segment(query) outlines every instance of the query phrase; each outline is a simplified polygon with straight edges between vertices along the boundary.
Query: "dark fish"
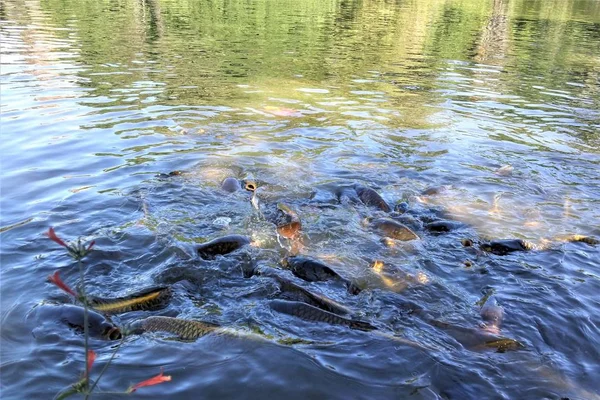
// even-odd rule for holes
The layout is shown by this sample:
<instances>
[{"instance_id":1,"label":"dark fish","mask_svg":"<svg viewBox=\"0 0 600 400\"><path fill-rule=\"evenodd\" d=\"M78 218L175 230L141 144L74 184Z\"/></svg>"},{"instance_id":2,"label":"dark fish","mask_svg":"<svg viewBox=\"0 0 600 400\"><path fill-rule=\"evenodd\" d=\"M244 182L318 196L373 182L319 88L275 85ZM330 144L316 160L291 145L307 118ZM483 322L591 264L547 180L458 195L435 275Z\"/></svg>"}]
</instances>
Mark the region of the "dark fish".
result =
<instances>
[{"instance_id":1,"label":"dark fish","mask_svg":"<svg viewBox=\"0 0 600 400\"><path fill-rule=\"evenodd\" d=\"M370 223L373 228L378 231L382 235L394 239L404 241L414 240L419 238L411 229L404 225L392 219L386 218L380 218L374 220Z\"/></svg>"},{"instance_id":2,"label":"dark fish","mask_svg":"<svg viewBox=\"0 0 600 400\"><path fill-rule=\"evenodd\" d=\"M115 298L87 297L90 307L105 314L118 314L132 311L151 310L157 310L166 307L171 298L172 294L170 287L166 286L160 287L152 287L139 292L134 293L124 297Z\"/></svg>"},{"instance_id":3,"label":"dark fish","mask_svg":"<svg viewBox=\"0 0 600 400\"><path fill-rule=\"evenodd\" d=\"M404 214L409 208L409 206L407 202L402 202L400 203L395 205L394 210L396 212L400 214Z\"/></svg>"},{"instance_id":4,"label":"dark fish","mask_svg":"<svg viewBox=\"0 0 600 400\"><path fill-rule=\"evenodd\" d=\"M385 212L389 212L392 210L389 206L381 196L374 190L366 186L357 184L353 186L359 198L365 205L370 206L376 207Z\"/></svg>"},{"instance_id":5,"label":"dark fish","mask_svg":"<svg viewBox=\"0 0 600 400\"><path fill-rule=\"evenodd\" d=\"M40 318L45 320L50 319L55 319L60 321L75 329L79 332L83 333L84 329L84 308L79 306L71 305L45 305L39 307L38 314ZM109 340L118 340L123 337L119 328L110 322L102 315L92 310L88 310L88 328L90 336L96 338L101 338Z\"/></svg>"},{"instance_id":6,"label":"dark fish","mask_svg":"<svg viewBox=\"0 0 600 400\"><path fill-rule=\"evenodd\" d=\"M516 340L489 334L483 331L477 329L467 328L441 321L433 319L428 319L428 322L432 325L442 329L456 340L462 345L473 350L484 350L490 348L495 348L499 352L504 352L510 350L516 350L526 347Z\"/></svg>"},{"instance_id":7,"label":"dark fish","mask_svg":"<svg viewBox=\"0 0 600 400\"><path fill-rule=\"evenodd\" d=\"M214 259L218 255L222 255L230 253L250 243L250 239L247 237L239 235L230 235L218 238L206 243L201 244L197 249L199 256L204 259Z\"/></svg>"},{"instance_id":8,"label":"dark fish","mask_svg":"<svg viewBox=\"0 0 600 400\"><path fill-rule=\"evenodd\" d=\"M431 232L437 233L448 232L456 230L464 227L464 224L453 221L449 221L442 220L438 221L431 222L425 225L425 229Z\"/></svg>"},{"instance_id":9,"label":"dark fish","mask_svg":"<svg viewBox=\"0 0 600 400\"><path fill-rule=\"evenodd\" d=\"M491 296L483 305L480 310L480 315L486 324L486 329L491 332L498 333L503 320L504 314L504 309L500 306L498 304L495 298Z\"/></svg>"},{"instance_id":10,"label":"dark fish","mask_svg":"<svg viewBox=\"0 0 600 400\"><path fill-rule=\"evenodd\" d=\"M585 243L589 245L595 245L600 244L600 240L599 240L594 237L590 236L577 235L573 235L569 237L566 240L570 242L581 242Z\"/></svg>"},{"instance_id":11,"label":"dark fish","mask_svg":"<svg viewBox=\"0 0 600 400\"><path fill-rule=\"evenodd\" d=\"M357 204L362 203L358 196L354 188L350 187L343 187L336 190L336 196L338 200L341 204Z\"/></svg>"},{"instance_id":12,"label":"dark fish","mask_svg":"<svg viewBox=\"0 0 600 400\"><path fill-rule=\"evenodd\" d=\"M220 327L215 324L198 321L161 316L152 316L132 323L128 328L128 334L141 334L147 332L164 332L171 333L178 336L181 340L194 340L214 331Z\"/></svg>"},{"instance_id":13,"label":"dark fish","mask_svg":"<svg viewBox=\"0 0 600 400\"><path fill-rule=\"evenodd\" d=\"M176 170L168 173L169 174L163 173L157 174L156 176L160 178L167 178L175 176L178 176L183 174L183 171L180 171Z\"/></svg>"},{"instance_id":14,"label":"dark fish","mask_svg":"<svg viewBox=\"0 0 600 400\"><path fill-rule=\"evenodd\" d=\"M362 290L350 281L342 277L330 267L318 261L300 256L293 256L282 259L282 266L289 268L294 275L309 282L332 280L340 280L345 284L349 292L350 293L356 295Z\"/></svg>"},{"instance_id":15,"label":"dark fish","mask_svg":"<svg viewBox=\"0 0 600 400\"><path fill-rule=\"evenodd\" d=\"M532 250L531 244L520 239L507 239L505 240L500 240L492 241L488 243L481 243L481 249L485 251L490 252L497 255L505 255L511 253L511 252Z\"/></svg>"},{"instance_id":16,"label":"dark fish","mask_svg":"<svg viewBox=\"0 0 600 400\"><path fill-rule=\"evenodd\" d=\"M350 314L350 310L342 305L326 297L309 291L297 285L290 281L279 276L275 275L275 278L279 284L280 290L283 297L289 300L300 301L330 312L337 314Z\"/></svg>"},{"instance_id":17,"label":"dark fish","mask_svg":"<svg viewBox=\"0 0 600 400\"><path fill-rule=\"evenodd\" d=\"M228 192L232 193L241 190L242 186L239 180L233 177L229 177L225 179L224 179L222 183L221 184L221 189Z\"/></svg>"},{"instance_id":18,"label":"dark fish","mask_svg":"<svg viewBox=\"0 0 600 400\"><path fill-rule=\"evenodd\" d=\"M367 322L345 318L340 316L301 302L276 300L270 301L270 306L273 310L300 318L306 320L316 322L321 322L336 325L344 325L354 329L369 331L377 329L377 328Z\"/></svg>"},{"instance_id":19,"label":"dark fish","mask_svg":"<svg viewBox=\"0 0 600 400\"><path fill-rule=\"evenodd\" d=\"M278 203L277 206L277 211L275 215L274 222L277 227L277 232L282 236L289 239L295 238L299 233L301 229L301 222L297 214L290 208L286 204Z\"/></svg>"},{"instance_id":20,"label":"dark fish","mask_svg":"<svg viewBox=\"0 0 600 400\"><path fill-rule=\"evenodd\" d=\"M473 240L466 238L465 239L461 239L461 244L465 247L472 247L474 243Z\"/></svg>"},{"instance_id":21,"label":"dark fish","mask_svg":"<svg viewBox=\"0 0 600 400\"><path fill-rule=\"evenodd\" d=\"M498 338L500 339L495 339L487 341L484 344L485 347L490 348L495 348L498 353L503 353L507 351L523 349L525 346L516 340L508 338Z\"/></svg>"},{"instance_id":22,"label":"dark fish","mask_svg":"<svg viewBox=\"0 0 600 400\"><path fill-rule=\"evenodd\" d=\"M447 188L446 186L440 186L436 187L429 187L422 191L421 194L424 195L436 195L444 192L448 189Z\"/></svg>"}]
</instances>

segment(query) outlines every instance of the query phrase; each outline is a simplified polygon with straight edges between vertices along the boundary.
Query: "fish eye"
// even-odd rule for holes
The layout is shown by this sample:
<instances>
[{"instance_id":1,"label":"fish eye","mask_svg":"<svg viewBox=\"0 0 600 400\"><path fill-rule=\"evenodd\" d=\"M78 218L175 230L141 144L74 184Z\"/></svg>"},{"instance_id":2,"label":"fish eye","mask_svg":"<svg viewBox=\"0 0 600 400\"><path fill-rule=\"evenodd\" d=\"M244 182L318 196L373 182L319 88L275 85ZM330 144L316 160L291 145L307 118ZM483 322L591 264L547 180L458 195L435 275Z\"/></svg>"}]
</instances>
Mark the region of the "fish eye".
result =
<instances>
[{"instance_id":1,"label":"fish eye","mask_svg":"<svg viewBox=\"0 0 600 400\"><path fill-rule=\"evenodd\" d=\"M255 191L256 189L256 185L252 182L246 182L245 185L245 189L249 191Z\"/></svg>"}]
</instances>

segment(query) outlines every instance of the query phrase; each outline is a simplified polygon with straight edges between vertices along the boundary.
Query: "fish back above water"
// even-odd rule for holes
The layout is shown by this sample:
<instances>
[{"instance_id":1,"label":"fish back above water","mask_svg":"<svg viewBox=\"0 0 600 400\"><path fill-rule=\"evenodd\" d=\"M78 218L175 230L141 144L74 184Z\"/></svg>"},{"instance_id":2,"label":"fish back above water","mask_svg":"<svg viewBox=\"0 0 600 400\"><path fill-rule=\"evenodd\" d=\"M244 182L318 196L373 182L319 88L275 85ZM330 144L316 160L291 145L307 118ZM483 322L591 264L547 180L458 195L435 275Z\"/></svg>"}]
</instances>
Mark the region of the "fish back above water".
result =
<instances>
[{"instance_id":1,"label":"fish back above water","mask_svg":"<svg viewBox=\"0 0 600 400\"><path fill-rule=\"evenodd\" d=\"M491 332L497 333L500 329L504 316L504 308L499 305L494 297L490 297L483 305L480 310L480 315L486 325L486 329Z\"/></svg>"},{"instance_id":2,"label":"fish back above water","mask_svg":"<svg viewBox=\"0 0 600 400\"><path fill-rule=\"evenodd\" d=\"M463 228L464 224L454 221L450 221L440 220L438 221L430 222L425 225L425 229L431 232L436 233L451 232Z\"/></svg>"},{"instance_id":3,"label":"fish back above water","mask_svg":"<svg viewBox=\"0 0 600 400\"><path fill-rule=\"evenodd\" d=\"M353 187L341 187L336 190L335 194L339 202L340 203L346 205L354 205L362 203Z\"/></svg>"},{"instance_id":4,"label":"fish back above water","mask_svg":"<svg viewBox=\"0 0 600 400\"><path fill-rule=\"evenodd\" d=\"M40 322L53 319L64 323L82 333L84 329L84 308L76 305L46 305L38 306L36 310ZM116 340L121 339L122 335L119 328L110 322L102 315L92 310L88 310L88 325L90 337L111 340Z\"/></svg>"},{"instance_id":5,"label":"fish back above water","mask_svg":"<svg viewBox=\"0 0 600 400\"><path fill-rule=\"evenodd\" d=\"M338 303L333 300L319 294L311 292L297 285L290 281L279 276L274 276L279 284L281 292L283 296L291 296L291 299L301 301L327 311L340 315L350 314L351 312L348 308Z\"/></svg>"},{"instance_id":6,"label":"fish back above water","mask_svg":"<svg viewBox=\"0 0 600 400\"><path fill-rule=\"evenodd\" d=\"M300 219L296 213L288 206L282 203L278 203L276 216L274 221L277 227L277 232L282 236L289 239L295 238L299 233L302 227Z\"/></svg>"},{"instance_id":7,"label":"fish back above water","mask_svg":"<svg viewBox=\"0 0 600 400\"><path fill-rule=\"evenodd\" d=\"M390 206L387 203L376 191L369 187L359 184L355 184L354 189L358 197L365 205L377 208L385 212L390 212L391 210Z\"/></svg>"},{"instance_id":8,"label":"fish back above water","mask_svg":"<svg viewBox=\"0 0 600 400\"><path fill-rule=\"evenodd\" d=\"M533 245L523 240L519 239L506 239L502 240L496 240L486 243L481 243L481 249L485 251L490 252L497 255L505 255L513 252L520 251L527 251L533 249Z\"/></svg>"},{"instance_id":9,"label":"fish back above water","mask_svg":"<svg viewBox=\"0 0 600 400\"><path fill-rule=\"evenodd\" d=\"M141 334L147 332L166 332L176 335L183 340L195 340L203 336L216 330L220 327L215 324L200 321L188 320L170 317L160 316L152 316L132 323L128 328L128 334Z\"/></svg>"},{"instance_id":10,"label":"fish back above water","mask_svg":"<svg viewBox=\"0 0 600 400\"><path fill-rule=\"evenodd\" d=\"M582 242L592 246L600 244L600 240L594 237L590 236L579 235L575 234L577 235L571 235L563 239L564 241L571 242Z\"/></svg>"},{"instance_id":11,"label":"fish back above water","mask_svg":"<svg viewBox=\"0 0 600 400\"><path fill-rule=\"evenodd\" d=\"M116 314L134 311L151 311L161 309L167 306L172 296L172 291L170 287L166 286L160 286L158 287L152 287L129 295L124 297L113 298L93 297L88 297L88 302L92 308L105 314Z\"/></svg>"},{"instance_id":12,"label":"fish back above water","mask_svg":"<svg viewBox=\"0 0 600 400\"><path fill-rule=\"evenodd\" d=\"M370 226L383 236L402 241L408 241L418 239L420 237L409 228L403 224L392 219L386 218L378 218L370 222Z\"/></svg>"},{"instance_id":13,"label":"fish back above water","mask_svg":"<svg viewBox=\"0 0 600 400\"><path fill-rule=\"evenodd\" d=\"M270 307L274 310L278 312L294 316L308 321L328 323L334 325L344 325L354 329L368 331L378 329L367 322L345 318L327 311L325 311L305 303L292 301L274 300L270 302Z\"/></svg>"},{"instance_id":14,"label":"fish back above water","mask_svg":"<svg viewBox=\"0 0 600 400\"><path fill-rule=\"evenodd\" d=\"M250 238L240 235L229 235L227 236L221 237L200 245L197 248L197 252L200 257L204 259L215 259L217 255L224 255L232 252L246 245L250 244Z\"/></svg>"},{"instance_id":15,"label":"fish back above water","mask_svg":"<svg viewBox=\"0 0 600 400\"><path fill-rule=\"evenodd\" d=\"M309 258L298 256L290 256L292 257L287 257L282 261L282 265L290 269L294 275L300 278L311 282L328 280L332 279L341 278L340 275L328 266L318 261Z\"/></svg>"},{"instance_id":16,"label":"fish back above water","mask_svg":"<svg viewBox=\"0 0 600 400\"><path fill-rule=\"evenodd\" d=\"M344 283L351 294L358 294L361 290L358 286L349 280L342 277L334 270L330 267L318 261L306 257L296 256L291 256L283 259L281 264L285 267L289 268L294 275L302 279L310 282L331 280L338 280Z\"/></svg>"},{"instance_id":17,"label":"fish back above water","mask_svg":"<svg viewBox=\"0 0 600 400\"><path fill-rule=\"evenodd\" d=\"M227 192L228 192L232 193L242 189L241 184L239 180L233 177L229 177L225 179L224 179L221 184L221 189Z\"/></svg>"}]
</instances>

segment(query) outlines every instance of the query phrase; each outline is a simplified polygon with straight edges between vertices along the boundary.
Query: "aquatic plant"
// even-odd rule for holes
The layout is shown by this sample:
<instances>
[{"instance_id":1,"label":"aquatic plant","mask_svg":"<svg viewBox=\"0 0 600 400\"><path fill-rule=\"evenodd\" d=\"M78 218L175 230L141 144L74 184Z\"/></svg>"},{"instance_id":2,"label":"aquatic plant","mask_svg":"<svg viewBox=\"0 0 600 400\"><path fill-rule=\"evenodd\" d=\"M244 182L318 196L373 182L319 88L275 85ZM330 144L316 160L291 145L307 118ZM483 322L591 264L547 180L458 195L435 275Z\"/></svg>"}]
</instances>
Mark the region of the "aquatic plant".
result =
<instances>
[{"instance_id":1,"label":"aquatic plant","mask_svg":"<svg viewBox=\"0 0 600 400\"><path fill-rule=\"evenodd\" d=\"M92 241L85 245L79 238L75 244L68 244L58 236L51 226L46 234L52 241L65 248L70 256L77 261L80 278L80 282L76 291L72 289L62 280L58 270L48 277L48 281L52 283L70 295L83 304L84 312L84 337L85 359L86 369L81 379L56 396L56 400L61 400L75 394L82 394L86 400L90 398L92 393L103 375L113 360L125 339L125 335L122 336L120 341L113 351L108 361L90 387L90 372L96 359L96 352L89 347L89 303L86 294L85 279L85 272L83 260L92 250L96 241ZM127 390L119 392L109 392L116 394L130 394L142 387L150 386L170 381L172 376L165 376L161 367L160 373L156 376L130 386Z\"/></svg>"}]
</instances>

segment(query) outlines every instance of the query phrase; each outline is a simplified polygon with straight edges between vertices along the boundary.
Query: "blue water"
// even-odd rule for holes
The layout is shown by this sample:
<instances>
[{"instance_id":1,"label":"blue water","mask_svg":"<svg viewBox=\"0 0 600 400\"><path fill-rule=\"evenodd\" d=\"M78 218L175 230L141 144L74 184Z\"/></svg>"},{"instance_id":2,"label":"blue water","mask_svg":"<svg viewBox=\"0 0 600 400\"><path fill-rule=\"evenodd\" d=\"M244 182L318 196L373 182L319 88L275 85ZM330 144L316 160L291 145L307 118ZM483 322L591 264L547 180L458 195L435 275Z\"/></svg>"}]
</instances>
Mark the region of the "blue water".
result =
<instances>
[{"instance_id":1,"label":"blue water","mask_svg":"<svg viewBox=\"0 0 600 400\"><path fill-rule=\"evenodd\" d=\"M240 331L247 336L208 335L190 344L159 333L128 337L99 384L99 391L116 392L158 373L161 367L173 380L135 393L144 398L247 398L600 399L600 300L600 247L562 240L572 234L600 237L600 3L596 1L315 1L189 2L176 0L116 1L7 1L0 3L1 65L1 187L0 210L1 286L0 387L2 399L50 398L79 379L84 367L83 335L40 312L48 304L73 302L45 279L56 270L74 288L79 280L76 265L44 234L51 225L64 239L96 240L95 249L86 261L86 285L95 295L118 296L155 284L173 284L174 298L164 311L123 314L112 319L119 326L148 315L167 315L216 323ZM242 269L254 265L277 268L289 245L251 204L249 192L228 194L218 188L226 176L257 180L263 207L284 201L297 212L303 224L303 254L324 261L364 289L353 297L338 282L304 282L283 269L279 273L300 285L342 303L382 332L364 332L302 320L270 310L268 301L277 297L277 288L270 277L243 278ZM337 203L336 188L357 183L373 186L391 206L406 200L414 216L435 212L465 224L464 229L435 236L416 226L419 241L385 243L368 227L367 218L383 215L367 206ZM476 303L490 289L506 314L499 334L522 342L524 349L500 353L475 344L464 332L479 333L483 322ZM252 237L252 246L212 262L197 258L195 245L232 232ZM539 250L499 256L462 247L461 238L477 240L520 238L532 242ZM93 339L90 346L99 353L95 373L106 363L116 343ZM424 196L420 192L431 186L446 188L438 195ZM167 179L156 176L176 169L185 173ZM376 259L385 263L379 274L371 266ZM95 393L92 398L115 398L119 395ZM426 311L429 319L414 311L415 306ZM509 175L497 170L511 165Z\"/></svg>"}]
</instances>

